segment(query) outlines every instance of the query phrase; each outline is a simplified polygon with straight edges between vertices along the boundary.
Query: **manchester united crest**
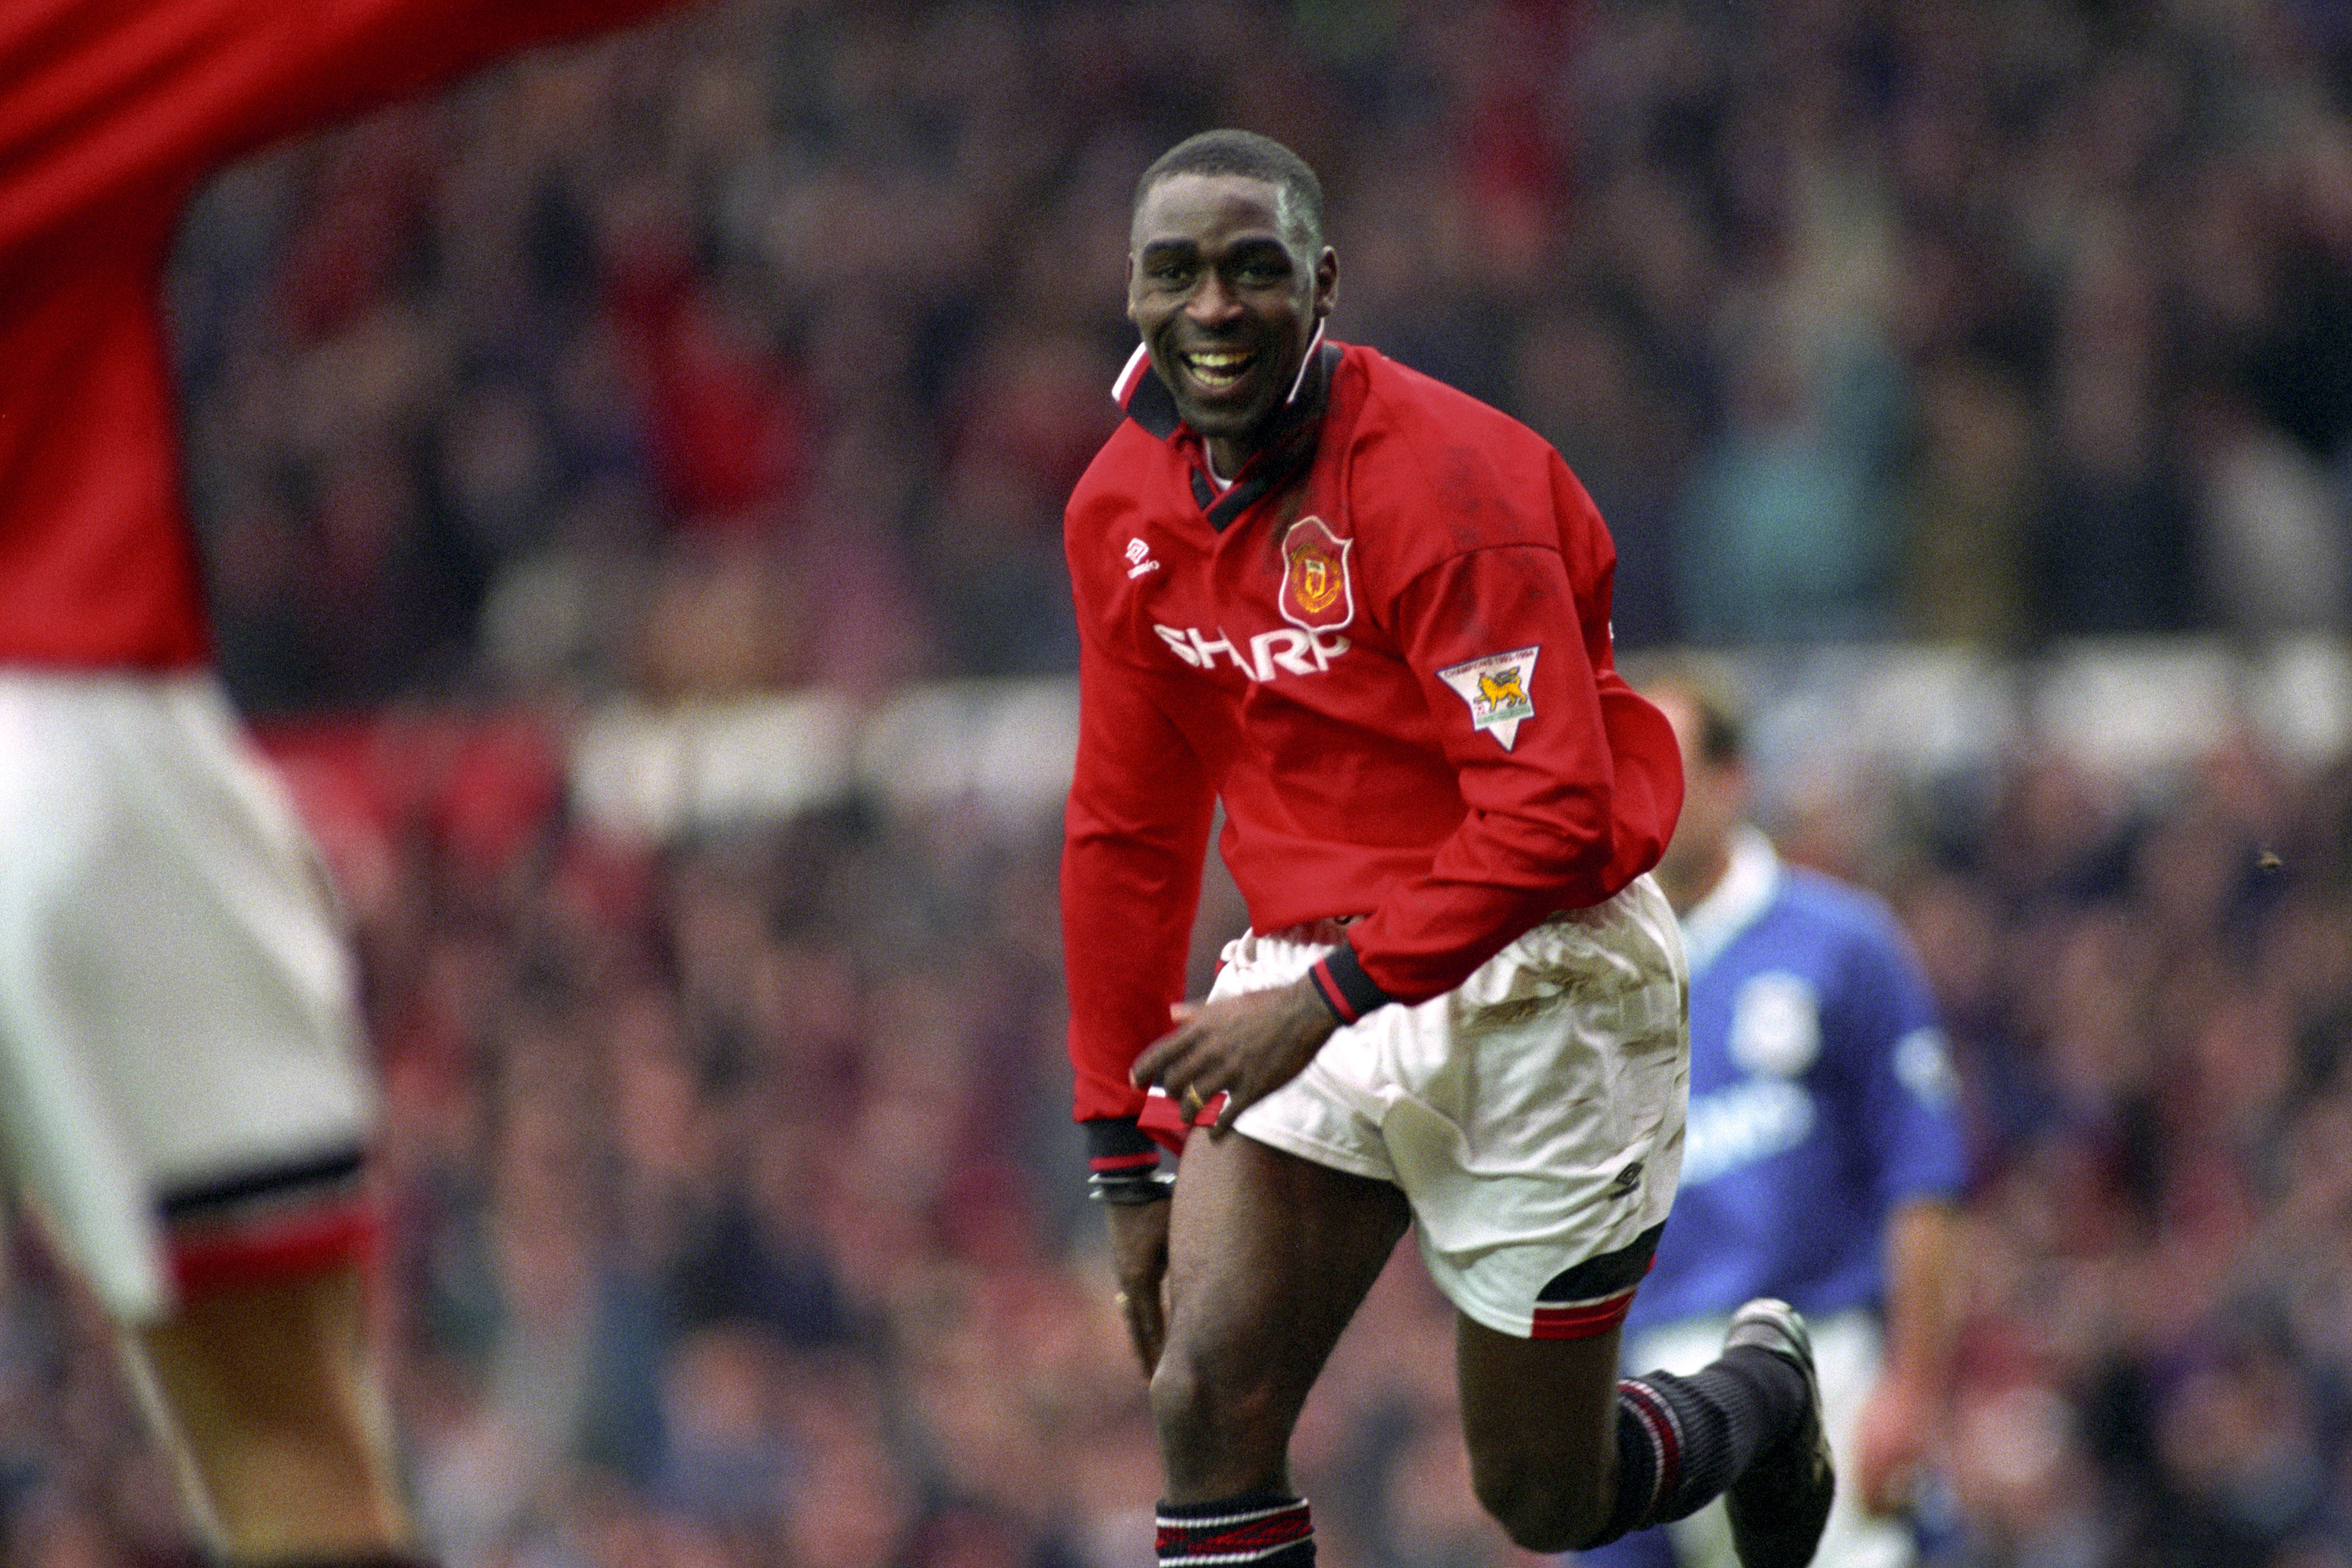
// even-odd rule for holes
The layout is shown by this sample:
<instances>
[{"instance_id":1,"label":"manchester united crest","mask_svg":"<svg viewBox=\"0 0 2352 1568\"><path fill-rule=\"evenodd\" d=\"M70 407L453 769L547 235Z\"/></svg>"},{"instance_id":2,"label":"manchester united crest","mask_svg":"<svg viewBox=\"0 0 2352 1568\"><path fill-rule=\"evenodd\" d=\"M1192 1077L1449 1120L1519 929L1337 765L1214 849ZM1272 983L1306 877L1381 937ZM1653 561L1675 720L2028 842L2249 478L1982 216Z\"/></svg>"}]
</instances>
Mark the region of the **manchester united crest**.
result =
<instances>
[{"instance_id":1,"label":"manchester united crest","mask_svg":"<svg viewBox=\"0 0 2352 1568\"><path fill-rule=\"evenodd\" d=\"M1354 610L1348 562L1353 541L1340 538L1318 517L1309 517L1292 524L1283 538L1284 577L1279 601L1281 614L1293 624L1312 631L1336 630L1349 623Z\"/></svg>"}]
</instances>

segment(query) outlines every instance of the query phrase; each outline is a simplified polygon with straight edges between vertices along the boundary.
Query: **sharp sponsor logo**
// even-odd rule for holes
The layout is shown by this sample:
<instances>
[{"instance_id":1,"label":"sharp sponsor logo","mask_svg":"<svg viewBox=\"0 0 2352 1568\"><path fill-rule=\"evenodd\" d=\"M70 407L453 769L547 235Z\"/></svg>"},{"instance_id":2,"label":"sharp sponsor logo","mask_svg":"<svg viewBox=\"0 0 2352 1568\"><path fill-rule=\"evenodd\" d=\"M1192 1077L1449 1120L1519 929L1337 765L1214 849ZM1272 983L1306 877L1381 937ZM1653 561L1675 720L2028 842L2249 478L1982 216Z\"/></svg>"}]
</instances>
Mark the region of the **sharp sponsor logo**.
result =
<instances>
[{"instance_id":1,"label":"sharp sponsor logo","mask_svg":"<svg viewBox=\"0 0 2352 1568\"><path fill-rule=\"evenodd\" d=\"M1268 684L1285 675L1310 675L1323 673L1350 646L1348 638L1332 632L1285 627L1255 634L1238 644L1221 629L1213 637L1196 628L1179 628L1155 623L1151 629L1181 661L1196 669L1213 670L1223 661L1253 681Z\"/></svg>"}]
</instances>

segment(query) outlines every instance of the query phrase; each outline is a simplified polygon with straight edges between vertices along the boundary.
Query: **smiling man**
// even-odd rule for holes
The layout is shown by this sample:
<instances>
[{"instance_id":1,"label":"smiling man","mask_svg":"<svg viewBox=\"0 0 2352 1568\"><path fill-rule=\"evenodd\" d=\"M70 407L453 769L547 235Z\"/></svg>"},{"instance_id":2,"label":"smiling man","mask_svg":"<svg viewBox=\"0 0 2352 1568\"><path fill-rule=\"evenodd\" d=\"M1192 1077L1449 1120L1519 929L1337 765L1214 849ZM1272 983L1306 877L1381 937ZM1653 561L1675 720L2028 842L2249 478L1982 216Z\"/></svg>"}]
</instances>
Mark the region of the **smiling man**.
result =
<instances>
[{"instance_id":1,"label":"smiling man","mask_svg":"<svg viewBox=\"0 0 2352 1568\"><path fill-rule=\"evenodd\" d=\"M1232 178L1196 172L1188 177L1166 175L1150 184L1135 213L1128 310L1144 340L1132 371L1148 356L1184 423L1202 441L1213 480L1230 480L1255 450L1274 435L1283 409L1297 406L1307 359L1336 297L1337 256L1322 242L1319 191L1301 182L1240 186Z\"/></svg>"},{"instance_id":2,"label":"smiling man","mask_svg":"<svg viewBox=\"0 0 2352 1568\"><path fill-rule=\"evenodd\" d=\"M1278 143L1229 130L1181 142L1140 176L1131 229L1128 307L1143 341L1115 388L1126 416L1072 497L1066 533L1081 635L1082 736L1066 818L1063 903L1076 1090L1135 1348L1149 1373L1166 1476L1158 1541L1161 1563L1304 1564L1315 1552L1307 1505L1290 1490L1286 1445L1307 1389L1410 1222L1431 1275L1454 1305L1465 1438L1480 1501L1528 1549L1580 1548L1727 1497L1743 1563L1798 1566L1810 1559L1832 1490L1805 1327L1781 1302L1754 1301L1736 1314L1721 1357L1688 1376L1615 1377L1620 1323L1654 1251L1678 1179L1686 1080L1684 959L1672 913L1651 879L1683 793L1674 732L1615 673L1607 626L1613 548L1586 494L1554 451L1507 417L1366 349L1325 340L1340 277L1314 173ZM1223 802L1222 850L1252 917L1204 1003L1180 999L1210 821Z\"/></svg>"}]
</instances>

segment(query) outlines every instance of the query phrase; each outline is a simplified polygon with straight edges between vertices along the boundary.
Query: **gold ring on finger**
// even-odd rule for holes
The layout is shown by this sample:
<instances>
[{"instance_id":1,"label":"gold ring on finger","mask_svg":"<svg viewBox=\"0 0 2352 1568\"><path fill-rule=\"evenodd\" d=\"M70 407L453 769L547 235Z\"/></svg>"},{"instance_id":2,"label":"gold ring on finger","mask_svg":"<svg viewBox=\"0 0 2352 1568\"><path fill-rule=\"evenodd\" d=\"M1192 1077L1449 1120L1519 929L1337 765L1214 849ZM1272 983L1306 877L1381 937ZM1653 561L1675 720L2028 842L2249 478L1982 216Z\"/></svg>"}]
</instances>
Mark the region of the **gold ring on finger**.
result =
<instances>
[{"instance_id":1,"label":"gold ring on finger","mask_svg":"<svg viewBox=\"0 0 2352 1568\"><path fill-rule=\"evenodd\" d=\"M1188 1086L1183 1092L1181 1099L1185 1115L1188 1121L1197 1117L1202 1109L1203 1100L1197 1088Z\"/></svg>"}]
</instances>

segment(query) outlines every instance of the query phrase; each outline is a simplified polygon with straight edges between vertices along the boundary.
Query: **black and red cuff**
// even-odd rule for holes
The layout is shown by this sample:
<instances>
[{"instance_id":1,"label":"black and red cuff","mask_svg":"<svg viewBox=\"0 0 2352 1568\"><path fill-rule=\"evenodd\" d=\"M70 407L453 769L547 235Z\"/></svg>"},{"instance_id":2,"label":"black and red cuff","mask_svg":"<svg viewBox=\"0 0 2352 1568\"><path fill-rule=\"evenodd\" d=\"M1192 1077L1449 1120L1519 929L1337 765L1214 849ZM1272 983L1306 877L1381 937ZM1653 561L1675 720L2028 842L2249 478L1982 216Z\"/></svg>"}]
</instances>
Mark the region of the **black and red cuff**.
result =
<instances>
[{"instance_id":1,"label":"black and red cuff","mask_svg":"<svg viewBox=\"0 0 2352 1568\"><path fill-rule=\"evenodd\" d=\"M1315 964L1309 972L1313 983L1342 1024L1351 1024L1394 998L1367 976L1349 943L1342 940Z\"/></svg>"},{"instance_id":2,"label":"black and red cuff","mask_svg":"<svg viewBox=\"0 0 2352 1568\"><path fill-rule=\"evenodd\" d=\"M1140 1129L1135 1117L1090 1118L1081 1124L1087 1142L1089 1172L1088 1195L1097 1201L1114 1203L1150 1203L1166 1196L1174 1179L1160 1170L1160 1145Z\"/></svg>"}]
</instances>

